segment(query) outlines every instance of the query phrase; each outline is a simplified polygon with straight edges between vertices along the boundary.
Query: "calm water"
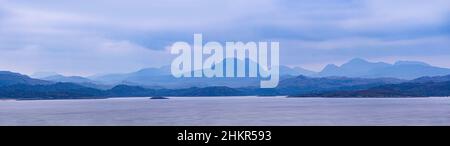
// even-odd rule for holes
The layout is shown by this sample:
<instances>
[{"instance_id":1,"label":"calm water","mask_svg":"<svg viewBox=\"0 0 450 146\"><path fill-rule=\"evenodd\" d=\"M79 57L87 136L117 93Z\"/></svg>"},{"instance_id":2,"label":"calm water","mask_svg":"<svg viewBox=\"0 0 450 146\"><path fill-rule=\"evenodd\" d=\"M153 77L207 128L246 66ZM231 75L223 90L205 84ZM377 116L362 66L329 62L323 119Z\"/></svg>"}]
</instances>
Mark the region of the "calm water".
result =
<instances>
[{"instance_id":1,"label":"calm water","mask_svg":"<svg viewBox=\"0 0 450 146\"><path fill-rule=\"evenodd\" d=\"M168 100L151 100L147 98L125 98L90 100L52 100L30 101L0 101L0 125L450 125L450 98L435 98L373 99L347 99L341 98L335 99L313 98L256 97L212 97L208 98L198 97L175 97Z\"/></svg>"}]
</instances>

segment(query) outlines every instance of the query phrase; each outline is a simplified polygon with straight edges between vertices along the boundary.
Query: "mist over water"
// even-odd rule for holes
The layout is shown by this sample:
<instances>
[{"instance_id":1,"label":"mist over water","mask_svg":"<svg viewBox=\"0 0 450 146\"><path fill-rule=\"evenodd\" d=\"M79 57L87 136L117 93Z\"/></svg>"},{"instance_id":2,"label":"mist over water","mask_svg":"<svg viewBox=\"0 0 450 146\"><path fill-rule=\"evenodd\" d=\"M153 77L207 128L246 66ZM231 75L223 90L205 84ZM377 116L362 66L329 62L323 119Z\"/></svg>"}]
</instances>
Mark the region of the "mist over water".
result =
<instances>
[{"instance_id":1,"label":"mist over water","mask_svg":"<svg viewBox=\"0 0 450 146\"><path fill-rule=\"evenodd\" d=\"M0 125L242 125L246 126L261 125L450 125L450 98L367 98L363 99L353 98L296 98L274 97L172 97L168 100L151 100L147 98L121 98L86 100L45 100L23 101L5 100L0 102Z\"/></svg>"}]
</instances>

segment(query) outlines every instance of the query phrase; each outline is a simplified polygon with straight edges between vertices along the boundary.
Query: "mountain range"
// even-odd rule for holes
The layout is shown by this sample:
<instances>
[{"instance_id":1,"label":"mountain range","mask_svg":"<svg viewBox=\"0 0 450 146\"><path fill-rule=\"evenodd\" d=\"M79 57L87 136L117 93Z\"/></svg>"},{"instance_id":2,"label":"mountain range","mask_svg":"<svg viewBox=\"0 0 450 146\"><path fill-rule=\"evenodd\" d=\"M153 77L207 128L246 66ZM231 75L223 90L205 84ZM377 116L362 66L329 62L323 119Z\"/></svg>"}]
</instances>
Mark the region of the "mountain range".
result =
<instances>
[{"instance_id":1,"label":"mountain range","mask_svg":"<svg viewBox=\"0 0 450 146\"><path fill-rule=\"evenodd\" d=\"M441 76L450 74L450 69L432 66L426 63L413 61L399 61L393 64L390 64L382 62L369 62L362 59L356 58L340 66L337 66L333 64L327 65L322 71L315 75L316 76L324 77L325 76L342 76L351 77L374 78L389 78L408 79L408 80L417 78L425 76Z\"/></svg>"},{"instance_id":2,"label":"mountain range","mask_svg":"<svg viewBox=\"0 0 450 146\"><path fill-rule=\"evenodd\" d=\"M422 79L417 79L421 81L415 80L398 84L391 84L381 85L365 89L355 90L343 90L329 91L314 93L306 93L293 95L292 97L446 97L450 96L450 81L446 80L432 81L433 80L426 81ZM444 77L449 78L450 76Z\"/></svg>"},{"instance_id":3,"label":"mountain range","mask_svg":"<svg viewBox=\"0 0 450 146\"><path fill-rule=\"evenodd\" d=\"M50 84L53 82L37 79L31 78L25 75L24 75L17 73L6 71L0 71L0 86L5 86L19 84L37 85L42 84L40 85Z\"/></svg>"},{"instance_id":4,"label":"mountain range","mask_svg":"<svg viewBox=\"0 0 450 146\"><path fill-rule=\"evenodd\" d=\"M111 74L99 75L88 77L90 80L95 81L100 84L113 85L123 84L137 86L135 85L142 86L152 88L166 88L175 89L195 87L223 86L237 88L251 86L259 86L260 78L208 78L204 77L196 78L176 78L172 75L170 70L170 66L164 66L159 68L147 68L139 70L135 72L118 74ZM293 68L285 66L279 66L281 79L301 75L312 75L316 73L316 72L311 71L298 67ZM238 62L243 62L247 65L246 72L248 69L248 64L255 63L247 59L245 61L239 60L235 60ZM223 66L225 71L226 70L225 66L227 59L217 64L217 66ZM199 71L194 71L190 73L194 73ZM236 75L237 70L235 70Z\"/></svg>"},{"instance_id":5,"label":"mountain range","mask_svg":"<svg viewBox=\"0 0 450 146\"><path fill-rule=\"evenodd\" d=\"M65 76L53 73L40 74L39 79L29 77L29 76L7 71L0 71L0 98L30 99L93 98L140 96L235 96L254 95L263 96L286 95L298 97L393 97L405 96L409 97L430 96L449 96L450 71L447 73L448 69L436 67L421 62L405 61L400 61L394 64L379 62L369 62L362 59L354 59L340 66L329 65L320 72L313 72L298 68L292 68L285 66L280 66L281 77L278 87L273 89L262 89L258 86L259 78L175 78L171 76L168 67L142 69L135 72L120 74L110 74L90 77L70 76Z\"/></svg>"},{"instance_id":6,"label":"mountain range","mask_svg":"<svg viewBox=\"0 0 450 146\"><path fill-rule=\"evenodd\" d=\"M277 88L278 93L285 95L290 95L304 93L318 92L340 90L349 90L366 89L368 88L386 84L396 84L401 83L407 81L399 79L391 78L361 78L339 77L319 77L313 78L300 75L300 76L295 77L282 80Z\"/></svg>"},{"instance_id":7,"label":"mountain range","mask_svg":"<svg viewBox=\"0 0 450 146\"><path fill-rule=\"evenodd\" d=\"M340 77L363 78L394 78L406 80L410 80L422 77L430 76L442 76L450 74L450 69L432 66L424 62L410 61L399 61L393 64L381 62L370 62L359 58L355 58L339 66L332 64L326 66L322 71L318 72L311 71L300 67L296 67L280 66L280 75L282 79L300 75L314 77ZM160 68L147 68L134 72L122 74L109 74L89 77L90 80L103 84L115 84L138 85L149 87L174 88L202 87L213 86L245 87L258 85L258 78L243 78L239 79L227 78L197 78L193 79L189 78L175 78L171 75L169 66L164 66ZM246 60L247 65L252 61ZM225 60L219 64L220 65L224 64Z\"/></svg>"}]
</instances>

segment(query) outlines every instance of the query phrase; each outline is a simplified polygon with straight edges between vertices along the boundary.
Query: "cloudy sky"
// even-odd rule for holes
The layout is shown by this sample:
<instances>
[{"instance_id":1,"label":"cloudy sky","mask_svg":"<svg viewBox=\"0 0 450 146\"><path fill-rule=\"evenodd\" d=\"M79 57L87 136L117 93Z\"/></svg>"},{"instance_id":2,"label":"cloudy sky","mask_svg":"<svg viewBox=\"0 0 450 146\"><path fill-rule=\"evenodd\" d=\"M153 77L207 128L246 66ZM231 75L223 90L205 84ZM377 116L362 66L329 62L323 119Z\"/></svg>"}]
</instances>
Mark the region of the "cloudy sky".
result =
<instances>
[{"instance_id":1,"label":"cloudy sky","mask_svg":"<svg viewBox=\"0 0 450 146\"><path fill-rule=\"evenodd\" d=\"M129 72L146 67L156 67L169 64L174 56L170 55L167 48L175 41L192 41L194 33L202 33L205 41L280 41L281 64L299 66L314 70L319 70L328 63L340 64L352 58L359 57L374 61L392 62L398 60L411 60L424 61L437 66L450 67L450 0L278 0L126 0L82 0L72 1L50 0L31 1L27 0L0 0L0 70L7 70L30 74L37 71L51 71L71 75L90 75L99 73L122 72Z\"/></svg>"}]
</instances>

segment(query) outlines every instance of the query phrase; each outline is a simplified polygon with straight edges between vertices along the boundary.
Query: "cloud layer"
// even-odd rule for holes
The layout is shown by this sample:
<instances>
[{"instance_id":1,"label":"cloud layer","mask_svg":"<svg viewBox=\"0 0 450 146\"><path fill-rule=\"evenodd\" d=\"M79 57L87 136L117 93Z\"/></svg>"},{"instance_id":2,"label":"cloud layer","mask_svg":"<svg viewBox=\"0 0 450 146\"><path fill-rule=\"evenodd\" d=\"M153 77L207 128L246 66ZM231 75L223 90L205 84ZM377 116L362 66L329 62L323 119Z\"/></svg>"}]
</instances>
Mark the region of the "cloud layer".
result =
<instances>
[{"instance_id":1,"label":"cloud layer","mask_svg":"<svg viewBox=\"0 0 450 146\"><path fill-rule=\"evenodd\" d=\"M31 73L37 71L53 71L69 74L90 74L112 72L127 72L145 67L169 65L172 57L164 48L176 41L192 41L193 33L203 33L204 39L223 42L228 41L279 41L281 45L281 64L304 66L319 70L324 64L344 61L356 57L360 57L376 61L392 61L398 59L407 59L427 61L432 64L450 67L450 45L450 1L446 0L338 0L334 1L322 0L218 0L214 1L204 0L129 0L125 1L89 0L68 1L46 0L35 2L20 0L0 0L0 69Z\"/></svg>"}]
</instances>

